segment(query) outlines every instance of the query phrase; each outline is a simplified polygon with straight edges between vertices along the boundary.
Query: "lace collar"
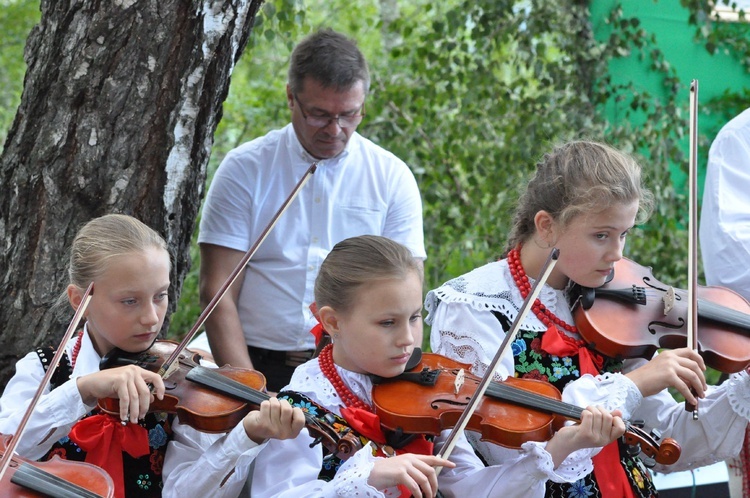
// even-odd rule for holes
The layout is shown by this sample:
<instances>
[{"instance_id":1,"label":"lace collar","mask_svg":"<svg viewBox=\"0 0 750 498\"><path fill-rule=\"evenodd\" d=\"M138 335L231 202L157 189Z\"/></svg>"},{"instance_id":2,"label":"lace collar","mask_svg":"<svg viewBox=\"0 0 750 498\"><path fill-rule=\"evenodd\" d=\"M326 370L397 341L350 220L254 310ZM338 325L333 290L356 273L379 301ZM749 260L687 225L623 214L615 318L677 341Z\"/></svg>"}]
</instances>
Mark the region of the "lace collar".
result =
<instances>
[{"instance_id":1,"label":"lace collar","mask_svg":"<svg viewBox=\"0 0 750 498\"><path fill-rule=\"evenodd\" d=\"M307 395L326 408L340 415L340 409L345 406L332 385L320 369L318 359L313 358L296 369L287 389ZM350 390L365 403L372 406L372 379L368 374L352 372L336 365L335 367L343 381Z\"/></svg>"},{"instance_id":2,"label":"lace collar","mask_svg":"<svg viewBox=\"0 0 750 498\"><path fill-rule=\"evenodd\" d=\"M499 312L513 322L524 301L513 280L506 260L499 260L475 269L466 274L450 280L438 288L431 291L426 295L425 306L427 313L426 323L432 324L432 317L440 302L467 304L478 311ZM546 307L568 323L573 323L572 318L564 291L554 289L545 283L538 297ZM531 313L526 316L523 326L525 330L543 331L547 328ZM530 278L532 285L534 280Z\"/></svg>"}]
</instances>

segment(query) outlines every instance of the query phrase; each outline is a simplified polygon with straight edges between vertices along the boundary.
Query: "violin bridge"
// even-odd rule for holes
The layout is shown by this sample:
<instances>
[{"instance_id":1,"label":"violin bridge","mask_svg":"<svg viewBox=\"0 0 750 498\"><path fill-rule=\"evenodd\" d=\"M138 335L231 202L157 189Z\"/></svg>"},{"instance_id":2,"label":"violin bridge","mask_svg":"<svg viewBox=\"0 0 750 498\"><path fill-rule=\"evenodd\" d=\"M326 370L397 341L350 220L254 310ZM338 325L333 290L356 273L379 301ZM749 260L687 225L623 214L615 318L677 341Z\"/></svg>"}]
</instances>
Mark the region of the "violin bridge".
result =
<instances>
[{"instance_id":1,"label":"violin bridge","mask_svg":"<svg viewBox=\"0 0 750 498\"><path fill-rule=\"evenodd\" d=\"M179 363L177 362L173 362L162 376L163 379L167 379L171 375L179 369Z\"/></svg>"},{"instance_id":2,"label":"violin bridge","mask_svg":"<svg viewBox=\"0 0 750 498\"><path fill-rule=\"evenodd\" d=\"M456 394L457 395L460 391L464 383L465 377L465 372L463 368L460 368L456 374L456 375L454 383L454 394Z\"/></svg>"},{"instance_id":3,"label":"violin bridge","mask_svg":"<svg viewBox=\"0 0 750 498\"><path fill-rule=\"evenodd\" d=\"M674 288L670 286L666 291L663 298L664 306L664 316L668 315L671 310L673 309L675 300L675 293Z\"/></svg>"}]
</instances>

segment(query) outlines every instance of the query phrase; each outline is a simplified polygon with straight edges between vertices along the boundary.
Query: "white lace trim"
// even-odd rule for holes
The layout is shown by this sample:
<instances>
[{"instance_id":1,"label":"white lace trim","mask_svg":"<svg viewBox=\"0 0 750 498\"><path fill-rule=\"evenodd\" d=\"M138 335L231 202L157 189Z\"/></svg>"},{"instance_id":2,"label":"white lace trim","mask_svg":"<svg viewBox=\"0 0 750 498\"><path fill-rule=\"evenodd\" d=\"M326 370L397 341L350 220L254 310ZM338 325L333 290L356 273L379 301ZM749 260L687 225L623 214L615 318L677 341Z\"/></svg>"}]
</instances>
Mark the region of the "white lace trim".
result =
<instances>
[{"instance_id":1,"label":"white lace trim","mask_svg":"<svg viewBox=\"0 0 750 498\"><path fill-rule=\"evenodd\" d=\"M750 377L747 372L743 371L730 376L727 382L727 394L732 410L742 417L750 421Z\"/></svg>"},{"instance_id":2,"label":"white lace trim","mask_svg":"<svg viewBox=\"0 0 750 498\"><path fill-rule=\"evenodd\" d=\"M596 377L602 384L608 386L608 395L603 404L606 410L612 411L617 409L621 410L625 419L631 418L633 413L638 409L643 399L642 394L636 385L626 376L619 373L605 373Z\"/></svg>"},{"instance_id":3,"label":"white lace trim","mask_svg":"<svg viewBox=\"0 0 750 498\"><path fill-rule=\"evenodd\" d=\"M367 483L374 464L375 457L372 456L372 447L369 442L367 445L347 460L338 471L333 479L334 487L337 496L344 497L379 497L390 496L390 489L385 490L388 492L381 492Z\"/></svg>"},{"instance_id":4,"label":"white lace trim","mask_svg":"<svg viewBox=\"0 0 750 498\"><path fill-rule=\"evenodd\" d=\"M546 443L534 442L527 442L522 445L521 451L531 456L535 464L536 469L544 474L548 480L559 483L574 483L593 471L593 464L590 457L592 452L590 449L579 450L572 453L559 465L557 469L553 468L553 463L551 455L545 449Z\"/></svg>"},{"instance_id":5,"label":"white lace trim","mask_svg":"<svg viewBox=\"0 0 750 498\"><path fill-rule=\"evenodd\" d=\"M434 313L440 301L464 303L479 311L497 311L514 321L519 311L520 305L524 300L514 282L509 270L507 260L501 260L477 268L466 274L450 280L438 288L430 291L425 298L425 308L427 312L426 323L431 325ZM539 298L546 307L560 318L570 323L574 323L563 293L545 284L540 291ZM523 328L532 331L543 331L547 328L532 313L525 317ZM529 277L529 282L533 285L534 280Z\"/></svg>"},{"instance_id":6,"label":"white lace trim","mask_svg":"<svg viewBox=\"0 0 750 498\"><path fill-rule=\"evenodd\" d=\"M475 336L471 336L450 331L442 331L440 345L434 353L444 356L469 365L472 372L478 376L483 377L486 372L490 359L484 355L485 348L480 343ZM493 380L500 381L504 380L503 376L496 372L494 376Z\"/></svg>"}]
</instances>

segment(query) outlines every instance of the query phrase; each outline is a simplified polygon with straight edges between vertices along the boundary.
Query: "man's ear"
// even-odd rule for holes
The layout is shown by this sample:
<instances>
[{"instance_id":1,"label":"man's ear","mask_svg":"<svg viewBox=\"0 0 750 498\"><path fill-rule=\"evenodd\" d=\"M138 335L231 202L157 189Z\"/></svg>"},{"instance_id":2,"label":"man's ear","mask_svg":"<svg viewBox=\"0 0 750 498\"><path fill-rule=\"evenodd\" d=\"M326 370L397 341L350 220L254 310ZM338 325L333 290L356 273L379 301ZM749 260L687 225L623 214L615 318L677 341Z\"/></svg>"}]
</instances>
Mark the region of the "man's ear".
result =
<instances>
[{"instance_id":1,"label":"man's ear","mask_svg":"<svg viewBox=\"0 0 750 498\"><path fill-rule=\"evenodd\" d=\"M286 85L286 90L288 106L289 109L292 110L294 106L294 96L290 88L289 84Z\"/></svg>"},{"instance_id":2,"label":"man's ear","mask_svg":"<svg viewBox=\"0 0 750 498\"><path fill-rule=\"evenodd\" d=\"M339 332L339 322L337 313L332 307L328 306L324 306L318 310L318 315L320 322L325 330L332 336Z\"/></svg>"}]
</instances>

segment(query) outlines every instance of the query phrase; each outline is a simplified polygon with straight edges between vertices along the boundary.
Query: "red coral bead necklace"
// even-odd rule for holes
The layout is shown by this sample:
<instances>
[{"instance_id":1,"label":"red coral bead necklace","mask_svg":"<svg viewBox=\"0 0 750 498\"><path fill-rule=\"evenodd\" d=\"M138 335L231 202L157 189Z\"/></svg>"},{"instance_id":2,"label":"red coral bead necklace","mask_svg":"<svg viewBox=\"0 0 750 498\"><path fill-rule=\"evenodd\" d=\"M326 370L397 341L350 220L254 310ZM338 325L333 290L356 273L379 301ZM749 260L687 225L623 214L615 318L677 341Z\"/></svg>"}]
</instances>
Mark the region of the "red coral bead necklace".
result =
<instances>
[{"instance_id":1,"label":"red coral bead necklace","mask_svg":"<svg viewBox=\"0 0 750 498\"><path fill-rule=\"evenodd\" d=\"M344 383L335 367L332 355L333 345L329 344L323 349L318 357L319 364L322 372L333 386L339 396L346 406L350 408L358 408L372 412L372 408L366 404L353 393Z\"/></svg>"},{"instance_id":2,"label":"red coral bead necklace","mask_svg":"<svg viewBox=\"0 0 750 498\"><path fill-rule=\"evenodd\" d=\"M507 256L508 265L512 276L516 285L524 299L527 297L531 290L531 286L525 271L521 263L519 247L510 250ZM532 310L538 319L548 328L553 324L557 325L570 333L578 333L577 327L569 324L558 317L553 313L537 298L532 306Z\"/></svg>"}]
</instances>

